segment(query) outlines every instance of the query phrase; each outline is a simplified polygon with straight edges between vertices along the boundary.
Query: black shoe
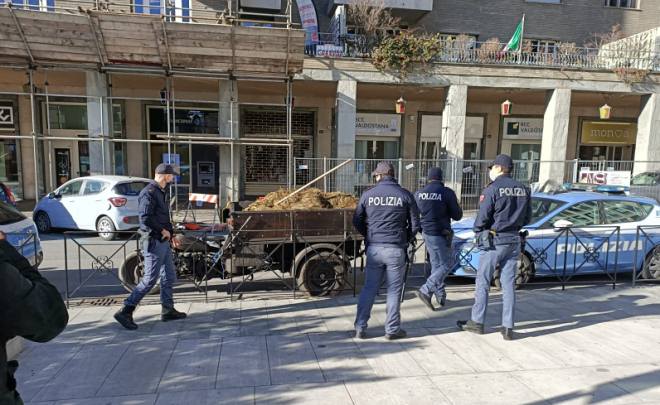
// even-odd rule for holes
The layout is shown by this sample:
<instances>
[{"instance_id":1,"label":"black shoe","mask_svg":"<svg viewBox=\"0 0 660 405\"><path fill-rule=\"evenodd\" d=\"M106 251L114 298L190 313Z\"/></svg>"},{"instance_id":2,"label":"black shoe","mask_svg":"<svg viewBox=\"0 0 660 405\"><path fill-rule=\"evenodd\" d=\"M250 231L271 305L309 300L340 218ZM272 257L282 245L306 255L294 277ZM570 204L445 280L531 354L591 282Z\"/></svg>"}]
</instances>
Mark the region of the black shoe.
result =
<instances>
[{"instance_id":1,"label":"black shoe","mask_svg":"<svg viewBox=\"0 0 660 405\"><path fill-rule=\"evenodd\" d=\"M125 328L129 330L134 330L138 329L138 325L134 322L132 314L136 307L132 306L124 305L121 309L114 314L114 318Z\"/></svg>"},{"instance_id":2,"label":"black shoe","mask_svg":"<svg viewBox=\"0 0 660 405\"><path fill-rule=\"evenodd\" d=\"M504 339L505 340L509 341L514 339L513 329L512 328L508 328L502 327L500 331Z\"/></svg>"},{"instance_id":3,"label":"black shoe","mask_svg":"<svg viewBox=\"0 0 660 405\"><path fill-rule=\"evenodd\" d=\"M431 301L431 296L428 295L418 290L417 290L413 292L415 296L421 300L427 308L431 310L431 311L435 311L435 309Z\"/></svg>"},{"instance_id":4,"label":"black shoe","mask_svg":"<svg viewBox=\"0 0 660 405\"><path fill-rule=\"evenodd\" d=\"M407 337L407 334L405 330L401 329L398 330L398 331L393 334L386 334L385 337L388 340L394 340L401 339Z\"/></svg>"},{"instance_id":5,"label":"black shoe","mask_svg":"<svg viewBox=\"0 0 660 405\"><path fill-rule=\"evenodd\" d=\"M477 323L470 320L464 321L466 320L460 320L456 322L459 329L481 335L482 334L484 333L484 328L483 324Z\"/></svg>"},{"instance_id":6,"label":"black shoe","mask_svg":"<svg viewBox=\"0 0 660 405\"><path fill-rule=\"evenodd\" d=\"M436 296L436 301L437 301L439 306L442 307L444 307L446 304L446 296L443 296L442 299L439 300L438 301Z\"/></svg>"},{"instance_id":7,"label":"black shoe","mask_svg":"<svg viewBox=\"0 0 660 405\"><path fill-rule=\"evenodd\" d=\"M367 338L367 334L365 330L356 330L355 333L354 337L357 339L361 339L363 340Z\"/></svg>"},{"instance_id":8,"label":"black shoe","mask_svg":"<svg viewBox=\"0 0 660 405\"><path fill-rule=\"evenodd\" d=\"M177 311L174 307L168 307L162 306L161 320L164 322L175 320L183 319L187 317L187 314L182 312Z\"/></svg>"}]
</instances>

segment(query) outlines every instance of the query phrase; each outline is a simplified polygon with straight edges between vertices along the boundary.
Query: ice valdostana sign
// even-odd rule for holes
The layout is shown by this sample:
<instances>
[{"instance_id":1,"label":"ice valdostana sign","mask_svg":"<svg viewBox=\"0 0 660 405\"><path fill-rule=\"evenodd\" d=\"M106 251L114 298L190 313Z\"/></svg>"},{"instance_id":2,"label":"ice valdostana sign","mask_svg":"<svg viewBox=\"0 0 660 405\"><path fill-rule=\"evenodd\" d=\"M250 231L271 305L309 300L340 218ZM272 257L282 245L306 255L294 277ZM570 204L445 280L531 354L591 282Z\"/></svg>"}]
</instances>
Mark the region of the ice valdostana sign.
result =
<instances>
[{"instance_id":1,"label":"ice valdostana sign","mask_svg":"<svg viewBox=\"0 0 660 405\"><path fill-rule=\"evenodd\" d=\"M579 183L605 185L612 185L629 187L631 180L631 173L628 171L600 170L581 169L579 173Z\"/></svg>"}]
</instances>

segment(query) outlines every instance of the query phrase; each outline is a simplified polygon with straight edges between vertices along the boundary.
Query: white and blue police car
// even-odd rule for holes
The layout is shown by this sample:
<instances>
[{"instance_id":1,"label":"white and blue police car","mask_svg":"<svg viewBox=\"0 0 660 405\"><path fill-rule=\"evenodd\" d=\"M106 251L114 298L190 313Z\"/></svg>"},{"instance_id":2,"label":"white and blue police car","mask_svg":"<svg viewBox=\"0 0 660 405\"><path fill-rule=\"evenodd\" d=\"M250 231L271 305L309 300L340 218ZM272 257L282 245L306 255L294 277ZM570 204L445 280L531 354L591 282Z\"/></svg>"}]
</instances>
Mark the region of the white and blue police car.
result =
<instances>
[{"instance_id":1,"label":"white and blue police car","mask_svg":"<svg viewBox=\"0 0 660 405\"><path fill-rule=\"evenodd\" d=\"M528 232L524 250L519 260L516 282L520 286L534 278L558 276L565 278L581 274L610 274L635 271L643 278L660 279L660 205L653 199L645 197L634 197L621 194L603 194L591 191L552 192L532 193L532 220L525 228ZM468 218L452 224L455 234L453 243L454 263L453 274L458 276L475 277L479 263L479 251L475 246L472 228L475 218ZM640 241L636 243L639 226L643 226Z\"/></svg>"},{"instance_id":2,"label":"white and blue police car","mask_svg":"<svg viewBox=\"0 0 660 405\"><path fill-rule=\"evenodd\" d=\"M33 265L40 265L43 259L43 253L36 225L32 220L24 215L13 206L0 200L0 230L6 234L7 240L13 246Z\"/></svg>"}]
</instances>

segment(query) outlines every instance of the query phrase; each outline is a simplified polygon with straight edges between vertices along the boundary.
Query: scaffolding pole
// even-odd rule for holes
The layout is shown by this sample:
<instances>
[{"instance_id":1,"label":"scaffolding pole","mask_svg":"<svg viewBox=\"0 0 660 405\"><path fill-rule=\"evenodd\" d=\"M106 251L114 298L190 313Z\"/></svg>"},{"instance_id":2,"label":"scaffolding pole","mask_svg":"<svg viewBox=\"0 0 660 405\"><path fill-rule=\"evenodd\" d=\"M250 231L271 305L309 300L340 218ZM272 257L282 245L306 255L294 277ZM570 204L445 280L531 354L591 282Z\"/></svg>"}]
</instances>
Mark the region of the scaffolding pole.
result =
<instances>
[{"instance_id":1,"label":"scaffolding pole","mask_svg":"<svg viewBox=\"0 0 660 405\"><path fill-rule=\"evenodd\" d=\"M288 189L292 189L294 185L292 184L294 167L293 156L292 126L292 79L291 77L286 80L286 110L287 114L286 118L287 122L287 145L288 149L287 166L287 179Z\"/></svg>"},{"instance_id":2,"label":"scaffolding pole","mask_svg":"<svg viewBox=\"0 0 660 405\"><path fill-rule=\"evenodd\" d=\"M35 109L36 107L34 91L33 71L31 68L28 72L29 78L30 92L31 114L32 135L33 145L34 173L35 201L39 201L38 163L37 136L35 131L36 125L36 113Z\"/></svg>"}]
</instances>

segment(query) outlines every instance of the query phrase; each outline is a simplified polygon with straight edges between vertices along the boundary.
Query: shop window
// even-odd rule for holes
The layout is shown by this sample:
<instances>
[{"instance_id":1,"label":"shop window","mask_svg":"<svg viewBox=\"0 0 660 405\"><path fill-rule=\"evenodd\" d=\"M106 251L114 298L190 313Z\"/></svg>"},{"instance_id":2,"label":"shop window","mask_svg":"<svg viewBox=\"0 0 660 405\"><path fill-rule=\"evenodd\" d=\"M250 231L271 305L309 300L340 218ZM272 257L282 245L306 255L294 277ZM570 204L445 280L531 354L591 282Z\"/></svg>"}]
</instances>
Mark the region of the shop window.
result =
<instances>
[{"instance_id":1,"label":"shop window","mask_svg":"<svg viewBox=\"0 0 660 405\"><path fill-rule=\"evenodd\" d=\"M605 6L609 7L622 8L633 9L637 9L639 5L639 1L637 0L605 0Z\"/></svg>"},{"instance_id":2,"label":"shop window","mask_svg":"<svg viewBox=\"0 0 660 405\"><path fill-rule=\"evenodd\" d=\"M649 204L642 204L630 201L603 201L603 208L606 220L605 224L613 224L642 221L648 216L654 207Z\"/></svg>"},{"instance_id":3,"label":"shop window","mask_svg":"<svg viewBox=\"0 0 660 405\"><path fill-rule=\"evenodd\" d=\"M87 130L87 110L86 105L68 104L51 104L49 106L49 114L50 128L53 129L78 130Z\"/></svg>"},{"instance_id":4,"label":"shop window","mask_svg":"<svg viewBox=\"0 0 660 405\"><path fill-rule=\"evenodd\" d=\"M373 140L369 139L363 140L357 139L355 149L356 147L355 156L359 159L378 159L380 160L399 159L399 140Z\"/></svg>"}]
</instances>

